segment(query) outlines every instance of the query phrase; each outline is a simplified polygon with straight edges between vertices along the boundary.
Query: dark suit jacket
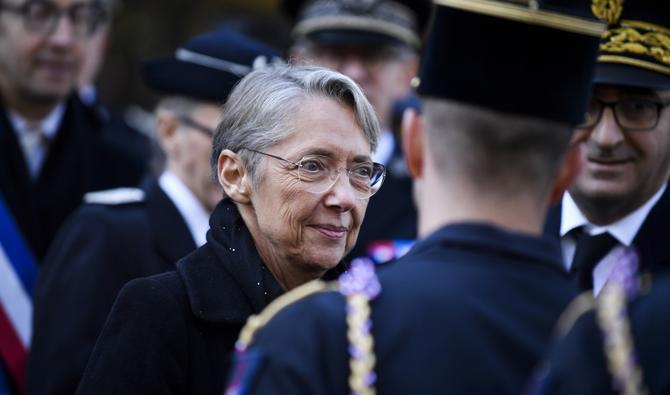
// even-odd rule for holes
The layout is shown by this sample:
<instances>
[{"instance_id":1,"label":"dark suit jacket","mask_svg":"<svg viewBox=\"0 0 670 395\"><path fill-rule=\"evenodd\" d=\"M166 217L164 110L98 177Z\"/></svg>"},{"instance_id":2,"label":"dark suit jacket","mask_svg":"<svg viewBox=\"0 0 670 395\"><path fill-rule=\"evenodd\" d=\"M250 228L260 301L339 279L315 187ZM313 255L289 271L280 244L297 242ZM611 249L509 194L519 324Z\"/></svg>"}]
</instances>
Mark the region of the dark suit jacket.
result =
<instances>
[{"instance_id":1,"label":"dark suit jacket","mask_svg":"<svg viewBox=\"0 0 670 395\"><path fill-rule=\"evenodd\" d=\"M405 257L380 270L381 294L371 302L371 319L376 357L377 393L385 394L520 394L534 367L550 344L552 332L560 314L578 292L562 269L557 245L542 239L509 232L482 224L456 224L444 227L418 243ZM248 373L250 394L348 394L349 361L344 298L338 293L320 293L283 309L266 327L260 330L251 350L261 353L256 373Z\"/></svg>"},{"instance_id":2,"label":"dark suit jacket","mask_svg":"<svg viewBox=\"0 0 670 395\"><path fill-rule=\"evenodd\" d=\"M81 204L82 197L86 192L107 189L119 186L133 186L139 183L147 167L146 161L138 161L112 134L103 132L104 126L94 111L82 104L74 94L66 102L66 109L57 135L52 143L37 180L31 180L19 142L5 111L0 103L0 190L20 230L39 261L43 258L50 243L67 216Z\"/></svg>"},{"instance_id":3,"label":"dark suit jacket","mask_svg":"<svg viewBox=\"0 0 670 395\"><path fill-rule=\"evenodd\" d=\"M284 291L263 263L257 252L252 238L234 204L225 198L217 207L211 217L207 243L178 262L176 271L132 281L121 290L89 361L77 394L222 394L229 366L229 357L240 330L250 315L258 313Z\"/></svg>"},{"instance_id":4,"label":"dark suit jacket","mask_svg":"<svg viewBox=\"0 0 670 395\"><path fill-rule=\"evenodd\" d=\"M370 198L364 220L361 226L356 245L349 255L349 259L368 255L367 251L370 244L376 241L409 240L415 240L417 233L417 213L414 205L412 191L413 185L406 168L400 147L397 143L392 158L387 167L387 176L380 190Z\"/></svg>"},{"instance_id":5,"label":"dark suit jacket","mask_svg":"<svg viewBox=\"0 0 670 395\"><path fill-rule=\"evenodd\" d=\"M667 271L670 267L670 243L668 243L668 232L670 232L670 185L664 192L659 200L649 213L639 230L634 239L633 244L637 250L640 260L640 270L656 272L660 270ZM550 210L545 228L545 235L556 240L560 240L560 229L562 206L560 203Z\"/></svg>"},{"instance_id":6,"label":"dark suit jacket","mask_svg":"<svg viewBox=\"0 0 670 395\"><path fill-rule=\"evenodd\" d=\"M146 184L144 201L116 205L86 204L70 217L52 244L37 281L34 297L33 339L27 367L26 394L73 394L81 378L90 354L118 292L129 280L172 270L179 259L195 249L196 245L184 220L172 202L155 181Z\"/></svg>"}]
</instances>

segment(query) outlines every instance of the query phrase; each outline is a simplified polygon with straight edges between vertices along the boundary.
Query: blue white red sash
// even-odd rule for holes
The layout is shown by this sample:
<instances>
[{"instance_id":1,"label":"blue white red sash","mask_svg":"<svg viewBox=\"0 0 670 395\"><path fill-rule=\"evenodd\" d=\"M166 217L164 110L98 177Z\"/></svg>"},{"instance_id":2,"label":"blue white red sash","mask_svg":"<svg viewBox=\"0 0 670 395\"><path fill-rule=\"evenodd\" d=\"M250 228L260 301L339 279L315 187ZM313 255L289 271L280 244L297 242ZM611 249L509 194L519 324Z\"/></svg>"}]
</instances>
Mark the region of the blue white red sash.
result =
<instances>
[{"instance_id":1,"label":"blue white red sash","mask_svg":"<svg viewBox=\"0 0 670 395\"><path fill-rule=\"evenodd\" d=\"M32 326L32 293L33 285L37 275L37 266L36 261L19 232L2 198L0 196L0 356L7 371L8 379L21 394L23 391L25 364L30 343Z\"/></svg>"}]
</instances>

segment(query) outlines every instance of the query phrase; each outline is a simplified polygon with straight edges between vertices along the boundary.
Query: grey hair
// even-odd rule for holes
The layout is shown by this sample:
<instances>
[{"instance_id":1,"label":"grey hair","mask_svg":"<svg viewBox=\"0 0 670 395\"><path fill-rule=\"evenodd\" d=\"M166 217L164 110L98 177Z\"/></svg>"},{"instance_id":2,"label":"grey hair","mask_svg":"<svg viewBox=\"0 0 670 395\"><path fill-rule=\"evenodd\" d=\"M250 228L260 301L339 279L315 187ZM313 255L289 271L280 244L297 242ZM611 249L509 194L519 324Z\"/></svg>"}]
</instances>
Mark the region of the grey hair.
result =
<instances>
[{"instance_id":1,"label":"grey hair","mask_svg":"<svg viewBox=\"0 0 670 395\"><path fill-rule=\"evenodd\" d=\"M225 148L239 154L254 182L258 181L257 167L261 157L250 150L263 151L287 138L292 132L292 117L309 97L318 96L329 98L346 105L352 109L356 123L362 130L370 145L372 151L376 150L380 127L373 108L358 85L351 79L337 72L320 67L277 64L270 67L252 72L243 78L230 94L225 106L225 113L214 137L211 161L212 172L216 177L218 157Z\"/></svg>"}]
</instances>

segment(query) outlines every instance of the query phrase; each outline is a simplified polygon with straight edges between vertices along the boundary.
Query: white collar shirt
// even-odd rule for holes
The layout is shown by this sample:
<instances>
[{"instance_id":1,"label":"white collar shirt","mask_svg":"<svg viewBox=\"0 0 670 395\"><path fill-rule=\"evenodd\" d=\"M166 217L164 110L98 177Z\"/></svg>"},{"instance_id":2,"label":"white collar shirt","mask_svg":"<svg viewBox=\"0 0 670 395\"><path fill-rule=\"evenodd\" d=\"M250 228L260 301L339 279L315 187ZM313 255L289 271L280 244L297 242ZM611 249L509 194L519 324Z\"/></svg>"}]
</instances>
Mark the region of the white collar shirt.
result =
<instances>
[{"instance_id":1,"label":"white collar shirt","mask_svg":"<svg viewBox=\"0 0 670 395\"><path fill-rule=\"evenodd\" d=\"M10 110L9 118L15 131L24 154L29 171L32 177L37 177L47 154L48 142L53 141L57 134L65 112L65 104L61 103L54 108L45 118L38 122L31 122L14 112Z\"/></svg>"},{"instance_id":2,"label":"white collar shirt","mask_svg":"<svg viewBox=\"0 0 670 395\"><path fill-rule=\"evenodd\" d=\"M572 230L583 226L588 235L597 235L607 232L621 244L625 246L631 246L634 239L643 223L651 210L661 197L667 186L665 183L648 201L636 210L624 217L608 225L602 226L591 224L580 210L572 197L567 192L563 195L562 202L560 235L565 269L570 270L576 247L576 240L568 234ZM593 274L593 286L594 294L598 294L608 279L617 261L609 258L609 253L595 266Z\"/></svg>"},{"instance_id":3,"label":"white collar shirt","mask_svg":"<svg viewBox=\"0 0 670 395\"><path fill-rule=\"evenodd\" d=\"M160 186L176 207L184 220L198 248L206 243L206 234L209 228L209 218L210 214L204 206L184 183L173 172L166 170L159 178L158 182Z\"/></svg>"}]
</instances>

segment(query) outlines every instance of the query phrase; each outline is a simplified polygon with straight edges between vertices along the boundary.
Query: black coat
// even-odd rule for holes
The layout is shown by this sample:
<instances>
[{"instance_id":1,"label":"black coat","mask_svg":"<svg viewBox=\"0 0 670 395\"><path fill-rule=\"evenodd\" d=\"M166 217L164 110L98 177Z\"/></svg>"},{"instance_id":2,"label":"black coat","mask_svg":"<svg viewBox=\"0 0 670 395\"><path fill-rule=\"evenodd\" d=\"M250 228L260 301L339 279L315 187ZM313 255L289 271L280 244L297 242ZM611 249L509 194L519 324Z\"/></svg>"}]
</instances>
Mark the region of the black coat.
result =
<instances>
[{"instance_id":1,"label":"black coat","mask_svg":"<svg viewBox=\"0 0 670 395\"><path fill-rule=\"evenodd\" d=\"M577 292L562 269L557 244L542 239L504 231L494 227L478 224L457 224L444 227L416 245L405 257L380 270L381 294L371 302L372 331L376 356L377 392L381 394L520 394L535 365L550 343L554 326L561 313ZM251 349L261 353L256 373L249 371L235 376L249 380L249 394L347 394L349 373L344 298L337 292L319 294L292 305L281 311L259 334Z\"/></svg>"},{"instance_id":2,"label":"black coat","mask_svg":"<svg viewBox=\"0 0 670 395\"><path fill-rule=\"evenodd\" d=\"M633 245L636 249L639 255L640 261L640 270L655 272L659 270L665 271L670 269L670 243L667 242L670 229L670 185L664 192L647 216L633 240ZM562 206L563 205L559 204L550 210L545 228L545 235L556 240L560 239L560 230Z\"/></svg>"},{"instance_id":3,"label":"black coat","mask_svg":"<svg viewBox=\"0 0 670 395\"><path fill-rule=\"evenodd\" d=\"M176 207L155 181L150 181L145 188L144 201L110 205L86 204L68 219L51 246L37 281L34 293L33 337L26 372L26 394L74 394L86 366L87 361L119 290L132 279L174 270L176 261L196 248L192 235Z\"/></svg>"},{"instance_id":4,"label":"black coat","mask_svg":"<svg viewBox=\"0 0 670 395\"><path fill-rule=\"evenodd\" d=\"M415 240L417 233L417 214L413 200L413 185L404 161L400 147L397 143L387 169L387 176L380 190L370 198L365 217L360 229L356 244L348 256L349 259L368 255L368 249L373 242L386 242L396 240Z\"/></svg>"},{"instance_id":5,"label":"black coat","mask_svg":"<svg viewBox=\"0 0 670 395\"><path fill-rule=\"evenodd\" d=\"M581 395L594 394L613 395L621 393L612 388L612 377L609 373L603 347L605 340L593 310L579 318L564 340L555 345L549 365L550 369L541 384L538 394L549 395ZM670 395L670 335L670 276L665 274L654 278L650 293L635 300L628 308L628 312L636 360L642 372L643 381L650 395Z\"/></svg>"},{"instance_id":6,"label":"black coat","mask_svg":"<svg viewBox=\"0 0 670 395\"><path fill-rule=\"evenodd\" d=\"M146 170L146 161L139 161L116 137L104 131L105 127L95 111L83 105L75 94L66 101L66 109L57 134L44 161L41 171L36 180L31 180L19 141L5 112L0 103L0 191L21 232L39 261L43 258L51 241L67 216L81 204L83 195L90 191L108 189L120 186L133 186L139 183Z\"/></svg>"},{"instance_id":7,"label":"black coat","mask_svg":"<svg viewBox=\"0 0 670 395\"><path fill-rule=\"evenodd\" d=\"M132 281L121 290L90 359L77 394L222 394L229 365L229 355L239 332L249 315L260 312L268 303L284 292L261 261L250 234L234 204L225 198L216 208L210 220L210 230L207 235L207 243L178 262L176 271Z\"/></svg>"}]
</instances>

